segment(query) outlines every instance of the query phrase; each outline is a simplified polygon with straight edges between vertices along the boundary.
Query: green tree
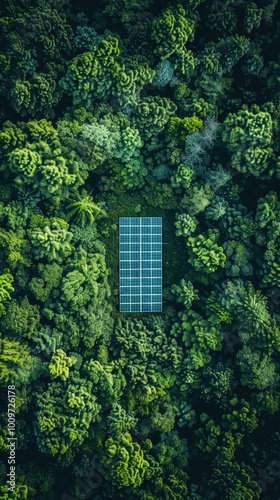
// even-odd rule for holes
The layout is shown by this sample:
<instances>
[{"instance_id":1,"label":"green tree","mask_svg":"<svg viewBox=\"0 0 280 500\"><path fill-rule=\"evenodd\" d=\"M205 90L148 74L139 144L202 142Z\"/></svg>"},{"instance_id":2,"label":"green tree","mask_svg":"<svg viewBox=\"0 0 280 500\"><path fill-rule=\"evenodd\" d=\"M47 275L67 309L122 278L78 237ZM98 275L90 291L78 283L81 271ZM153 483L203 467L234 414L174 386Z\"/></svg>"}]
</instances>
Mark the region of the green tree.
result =
<instances>
[{"instance_id":1,"label":"green tree","mask_svg":"<svg viewBox=\"0 0 280 500\"><path fill-rule=\"evenodd\" d=\"M175 7L168 8L163 11L160 17L154 19L152 27L152 38L156 44L155 52L163 59L169 58L173 53L182 51L188 39L192 40L194 35L195 20L193 15L187 18L185 9L180 4Z\"/></svg>"},{"instance_id":2,"label":"green tree","mask_svg":"<svg viewBox=\"0 0 280 500\"><path fill-rule=\"evenodd\" d=\"M65 385L57 382L50 383L45 391L39 391L36 395L37 406L38 408L35 414L34 430L38 446L41 451L45 453L49 453L53 456L61 457L66 454L67 460L71 461L84 441L88 436L89 428L90 424L96 420L101 407L96 403L96 399L92 392L92 383L84 379L78 379L73 383L69 378Z\"/></svg>"},{"instance_id":3,"label":"green tree","mask_svg":"<svg viewBox=\"0 0 280 500\"><path fill-rule=\"evenodd\" d=\"M3 385L19 383L19 384L24 380L28 379L28 375L31 368L32 360L29 347L17 341L10 340L6 337L1 338L1 349L0 372L0 383Z\"/></svg>"},{"instance_id":4,"label":"green tree","mask_svg":"<svg viewBox=\"0 0 280 500\"><path fill-rule=\"evenodd\" d=\"M42 229L40 228L36 228L29 231L30 240L34 246L34 252L37 258L42 258L47 257L50 261L54 260L61 261L63 257L67 256L71 253L72 249L70 242L72 237L72 233L68 231L68 224L63 221L63 225L61 225L62 220L54 220L50 225L46 226Z\"/></svg>"},{"instance_id":5,"label":"green tree","mask_svg":"<svg viewBox=\"0 0 280 500\"><path fill-rule=\"evenodd\" d=\"M67 356L65 352L61 349L57 349L55 353L53 355L48 367L49 369L50 375L52 379L56 378L60 378L61 380L65 381L68 379L69 375L69 368L71 368L76 362L76 358Z\"/></svg>"},{"instance_id":6,"label":"green tree","mask_svg":"<svg viewBox=\"0 0 280 500\"><path fill-rule=\"evenodd\" d=\"M111 466L111 475L113 484L117 485L118 488L122 488L128 486L132 486L136 488L140 487L142 483L153 475L153 469L150 464L149 457L146 458L147 453L151 447L151 442L148 440L142 443L142 447L138 442L133 442L132 437L127 431L117 440L110 438L105 442L106 453L102 461Z\"/></svg>"},{"instance_id":7,"label":"green tree","mask_svg":"<svg viewBox=\"0 0 280 500\"><path fill-rule=\"evenodd\" d=\"M242 173L251 174L256 177L269 178L274 174L278 177L278 172L276 166L272 161L273 157L272 141L273 139L273 121L269 112L260 110L259 106L255 105L249 110L246 106L236 113L230 113L225 120L223 129L222 138L231 156L232 167Z\"/></svg>"},{"instance_id":8,"label":"green tree","mask_svg":"<svg viewBox=\"0 0 280 500\"><path fill-rule=\"evenodd\" d=\"M14 292L14 289L12 284L14 280L13 276L9 273L7 273L0 276L0 316L1 316L6 313L5 308L3 302L11 299L10 292Z\"/></svg>"},{"instance_id":9,"label":"green tree","mask_svg":"<svg viewBox=\"0 0 280 500\"><path fill-rule=\"evenodd\" d=\"M190 255L189 257L189 261L194 267L198 271L202 271L207 273L211 273L216 271L220 267L225 267L226 255L224 254L223 247L219 247L217 243L218 239L219 232L216 230L209 229L207 235L200 234L195 237L189 237L187 240L187 247Z\"/></svg>"},{"instance_id":10,"label":"green tree","mask_svg":"<svg viewBox=\"0 0 280 500\"><path fill-rule=\"evenodd\" d=\"M102 216L106 216L106 212L102 208L102 203L94 203L92 197L87 194L86 190L82 190L81 194L78 194L75 199L70 199L71 203L67 207L67 212L70 217L74 217L77 224L80 224L83 228L86 224L90 225L94 223L96 218Z\"/></svg>"}]
</instances>

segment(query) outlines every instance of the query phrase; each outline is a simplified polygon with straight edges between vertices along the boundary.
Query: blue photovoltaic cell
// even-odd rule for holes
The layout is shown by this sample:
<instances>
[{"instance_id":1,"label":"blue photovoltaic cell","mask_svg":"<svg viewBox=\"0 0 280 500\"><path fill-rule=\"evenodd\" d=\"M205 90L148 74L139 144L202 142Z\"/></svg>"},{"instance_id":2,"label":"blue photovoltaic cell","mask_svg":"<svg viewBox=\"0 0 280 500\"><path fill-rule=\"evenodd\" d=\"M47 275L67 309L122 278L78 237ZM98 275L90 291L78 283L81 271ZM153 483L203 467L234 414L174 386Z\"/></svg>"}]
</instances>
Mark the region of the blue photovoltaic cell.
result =
<instances>
[{"instance_id":1,"label":"blue photovoltaic cell","mask_svg":"<svg viewBox=\"0 0 280 500\"><path fill-rule=\"evenodd\" d=\"M120 264L119 268L120 278L120 312L158 312L162 311L162 217L121 217L119 220L119 248Z\"/></svg>"}]
</instances>

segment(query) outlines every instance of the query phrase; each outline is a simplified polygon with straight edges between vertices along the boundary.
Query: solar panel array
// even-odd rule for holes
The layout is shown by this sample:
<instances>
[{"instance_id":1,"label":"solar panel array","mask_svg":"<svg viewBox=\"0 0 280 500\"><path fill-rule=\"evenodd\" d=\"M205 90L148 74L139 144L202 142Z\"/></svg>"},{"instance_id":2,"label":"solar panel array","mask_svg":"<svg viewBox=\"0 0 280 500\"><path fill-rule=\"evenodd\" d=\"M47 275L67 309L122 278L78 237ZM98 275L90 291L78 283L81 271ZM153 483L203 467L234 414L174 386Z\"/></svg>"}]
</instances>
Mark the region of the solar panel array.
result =
<instances>
[{"instance_id":1,"label":"solar panel array","mask_svg":"<svg viewBox=\"0 0 280 500\"><path fill-rule=\"evenodd\" d=\"M119 220L119 240L120 262L120 312L160 312L162 309L162 217L122 217Z\"/></svg>"}]
</instances>

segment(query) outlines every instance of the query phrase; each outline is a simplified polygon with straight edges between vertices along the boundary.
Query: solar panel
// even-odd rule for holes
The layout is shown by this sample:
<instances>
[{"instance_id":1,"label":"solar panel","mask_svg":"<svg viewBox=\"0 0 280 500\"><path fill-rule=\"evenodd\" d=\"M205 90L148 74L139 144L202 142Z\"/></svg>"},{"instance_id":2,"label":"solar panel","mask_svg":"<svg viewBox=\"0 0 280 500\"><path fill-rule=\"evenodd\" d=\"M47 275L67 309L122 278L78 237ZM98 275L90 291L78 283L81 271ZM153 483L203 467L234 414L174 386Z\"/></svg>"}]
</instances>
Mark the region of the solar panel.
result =
<instances>
[{"instance_id":1,"label":"solar panel","mask_svg":"<svg viewBox=\"0 0 280 500\"><path fill-rule=\"evenodd\" d=\"M120 312L160 312L162 309L162 217L120 217L119 222L119 245L120 267L119 271L120 307Z\"/></svg>"}]
</instances>

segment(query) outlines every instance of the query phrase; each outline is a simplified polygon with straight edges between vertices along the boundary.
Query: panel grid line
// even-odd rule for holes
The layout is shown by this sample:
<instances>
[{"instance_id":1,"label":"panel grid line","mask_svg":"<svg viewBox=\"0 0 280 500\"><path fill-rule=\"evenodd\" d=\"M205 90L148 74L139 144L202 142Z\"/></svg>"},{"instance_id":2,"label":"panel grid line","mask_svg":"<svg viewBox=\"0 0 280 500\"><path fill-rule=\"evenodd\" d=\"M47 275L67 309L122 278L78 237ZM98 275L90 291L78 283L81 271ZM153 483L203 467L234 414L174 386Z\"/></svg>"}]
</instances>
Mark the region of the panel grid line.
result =
<instances>
[{"instance_id":1,"label":"panel grid line","mask_svg":"<svg viewBox=\"0 0 280 500\"><path fill-rule=\"evenodd\" d=\"M119 272L120 312L160 312L162 309L162 219L159 217L120 217L119 224L119 253L120 263Z\"/></svg>"}]
</instances>

